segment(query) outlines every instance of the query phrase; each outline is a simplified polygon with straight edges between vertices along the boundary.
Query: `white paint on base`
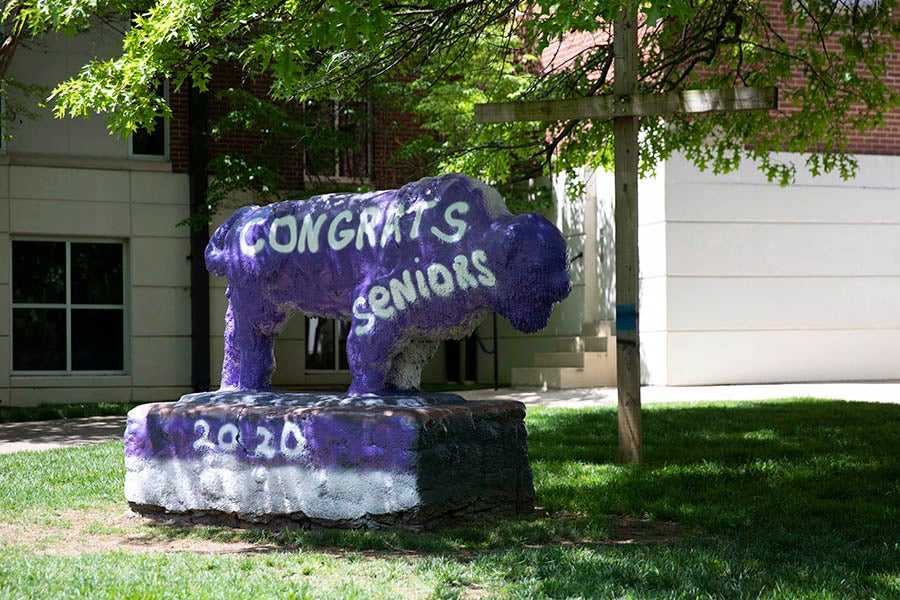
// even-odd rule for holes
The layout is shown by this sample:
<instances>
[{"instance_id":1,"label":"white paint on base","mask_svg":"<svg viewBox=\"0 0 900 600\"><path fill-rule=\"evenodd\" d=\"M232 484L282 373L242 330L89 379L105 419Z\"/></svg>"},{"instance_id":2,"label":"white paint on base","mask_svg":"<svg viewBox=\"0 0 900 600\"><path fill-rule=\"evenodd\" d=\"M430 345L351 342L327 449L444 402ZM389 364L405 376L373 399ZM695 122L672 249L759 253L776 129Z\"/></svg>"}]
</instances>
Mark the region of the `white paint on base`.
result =
<instances>
[{"instance_id":1,"label":"white paint on base","mask_svg":"<svg viewBox=\"0 0 900 600\"><path fill-rule=\"evenodd\" d=\"M160 507L170 512L217 511L246 517L286 515L301 512L311 518L331 520L349 520L371 515L394 513L414 508L421 503L414 475L381 470L377 471L346 468L313 469L296 466L267 467L250 465L222 455L214 455L211 459L167 460L126 457L125 496L129 502Z\"/></svg>"}]
</instances>

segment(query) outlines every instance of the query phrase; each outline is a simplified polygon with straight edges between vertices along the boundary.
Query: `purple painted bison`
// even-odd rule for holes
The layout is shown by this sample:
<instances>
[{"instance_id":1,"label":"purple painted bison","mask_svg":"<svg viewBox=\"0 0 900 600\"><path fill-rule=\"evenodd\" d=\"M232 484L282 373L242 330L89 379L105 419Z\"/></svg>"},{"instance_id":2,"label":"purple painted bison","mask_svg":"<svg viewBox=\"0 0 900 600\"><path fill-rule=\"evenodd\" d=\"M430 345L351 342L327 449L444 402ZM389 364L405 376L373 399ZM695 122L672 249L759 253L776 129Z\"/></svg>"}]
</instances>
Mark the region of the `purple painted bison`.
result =
<instances>
[{"instance_id":1,"label":"purple painted bison","mask_svg":"<svg viewBox=\"0 0 900 600\"><path fill-rule=\"evenodd\" d=\"M208 271L229 279L222 389L268 390L274 366L273 340L293 312L351 320L347 352L352 378L351 393L361 394L418 388L422 369L443 339L460 338L470 333L490 310L496 310L522 332L533 332L547 325L553 304L565 298L571 289L566 244L556 227L537 213L512 217L497 191L464 175L452 174L408 184L397 190L359 194L333 194L257 207L240 208L215 232L205 251Z\"/></svg>"}]
</instances>

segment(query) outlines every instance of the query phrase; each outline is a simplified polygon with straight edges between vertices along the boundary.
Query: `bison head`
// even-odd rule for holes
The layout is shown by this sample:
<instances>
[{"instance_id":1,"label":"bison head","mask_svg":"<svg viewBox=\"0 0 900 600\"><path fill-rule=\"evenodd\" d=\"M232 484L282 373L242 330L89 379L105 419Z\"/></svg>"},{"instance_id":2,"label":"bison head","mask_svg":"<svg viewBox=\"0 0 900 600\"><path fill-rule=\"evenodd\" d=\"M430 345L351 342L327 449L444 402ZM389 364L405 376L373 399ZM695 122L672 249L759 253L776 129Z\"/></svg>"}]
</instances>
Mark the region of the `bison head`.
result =
<instances>
[{"instance_id":1,"label":"bison head","mask_svg":"<svg viewBox=\"0 0 900 600\"><path fill-rule=\"evenodd\" d=\"M497 286L494 291L493 308L507 318L516 329L526 333L538 331L547 325L554 304L566 298L570 292L572 284L568 272L569 259L567 245L559 230L542 215L530 213L511 218L500 227L502 264L498 269L504 276L498 276Z\"/></svg>"}]
</instances>

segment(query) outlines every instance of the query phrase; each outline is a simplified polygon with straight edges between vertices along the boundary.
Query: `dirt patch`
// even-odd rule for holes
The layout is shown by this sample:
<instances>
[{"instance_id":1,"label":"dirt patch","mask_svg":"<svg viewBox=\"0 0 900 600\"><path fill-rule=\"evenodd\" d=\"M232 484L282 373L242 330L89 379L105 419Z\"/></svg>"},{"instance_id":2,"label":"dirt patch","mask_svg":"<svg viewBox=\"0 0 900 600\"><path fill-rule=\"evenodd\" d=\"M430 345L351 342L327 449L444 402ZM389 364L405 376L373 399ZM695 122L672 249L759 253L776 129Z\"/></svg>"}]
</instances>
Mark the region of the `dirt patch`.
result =
<instances>
[{"instance_id":1,"label":"dirt patch","mask_svg":"<svg viewBox=\"0 0 900 600\"><path fill-rule=\"evenodd\" d=\"M676 523L646 519L641 519L628 516L619 515L611 517L616 526L610 539L604 541L605 544L615 545L653 543L669 543L678 541L686 536L686 531L684 527Z\"/></svg>"},{"instance_id":2,"label":"dirt patch","mask_svg":"<svg viewBox=\"0 0 900 600\"><path fill-rule=\"evenodd\" d=\"M126 508L118 507L103 509L58 511L39 524L0 523L0 544L24 548L39 554L70 556L113 551L136 552L188 552L198 554L253 554L296 550L281 543L240 539L244 530L238 530L234 540L229 540L229 528L220 528L224 532L218 540L194 532L195 527L174 522L168 528L157 520L146 518ZM526 544L525 547L614 545L677 542L689 533L684 527L676 523L624 516L612 516L613 527L609 535L603 539L559 539L543 544ZM340 548L315 548L318 553L345 557L351 554L367 558L418 558L423 553L405 549L348 551ZM580 520L583 516L560 513L542 517L560 520ZM459 550L459 558L474 558L475 553L470 550Z\"/></svg>"},{"instance_id":3,"label":"dirt patch","mask_svg":"<svg viewBox=\"0 0 900 600\"><path fill-rule=\"evenodd\" d=\"M199 554L239 554L269 552L279 549L275 545L236 541L224 542L193 537L169 538L157 534L145 524L143 518L129 510L118 513L100 509L80 511L58 511L47 524L31 525L0 523L0 543L27 548L39 554L66 556L77 556L88 553L99 553L111 551L142 552L189 552Z\"/></svg>"}]
</instances>

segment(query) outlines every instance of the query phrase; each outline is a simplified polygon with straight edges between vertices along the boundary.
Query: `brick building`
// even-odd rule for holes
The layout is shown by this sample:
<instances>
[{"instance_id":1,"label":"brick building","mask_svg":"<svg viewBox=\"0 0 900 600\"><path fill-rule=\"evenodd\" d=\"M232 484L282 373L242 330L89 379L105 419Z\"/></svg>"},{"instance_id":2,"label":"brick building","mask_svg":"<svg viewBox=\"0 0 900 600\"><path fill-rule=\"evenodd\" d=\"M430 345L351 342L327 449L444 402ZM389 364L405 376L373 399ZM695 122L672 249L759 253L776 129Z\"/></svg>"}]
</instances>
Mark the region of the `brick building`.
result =
<instances>
[{"instance_id":1,"label":"brick building","mask_svg":"<svg viewBox=\"0 0 900 600\"><path fill-rule=\"evenodd\" d=\"M797 184L786 189L767 182L752 164L724 177L698 171L679 156L667 161L640 189L641 328L645 382L670 385L785 381L898 379L900 371L892 352L900 343L900 318L894 308L900 300L900 135L900 113L892 113L882 129L852 141L861 169L855 181L801 175ZM203 275L211 290L204 327L196 327L198 286L191 273L195 258L188 230L175 225L189 215L192 187L191 101L186 93L172 93L173 118L154 135L122 140L108 135L103 119L56 120L45 111L38 120L22 122L0 152L0 404L31 405L44 402L173 400L197 384L196 349L203 346L197 334L208 336L209 385L218 385L225 306L224 280ZM554 181L559 198L554 215L575 253L585 252L573 269L574 293L554 310L549 327L538 335L522 336L499 318L500 380L559 387L613 383L614 305L611 174L585 172L585 197L575 202L563 198L564 182ZM342 359L340 324L293 318L276 345L276 387L343 385L350 380ZM30 83L50 85L75 72L87 59L116 53L120 40L116 32L100 28L73 38L51 37L38 49L19 48L9 75ZM394 150L416 133L411 118L383 105L371 107L372 125L365 139L365 177L374 188L391 188L418 176L413 167L390 161ZM446 382L446 363L468 363L467 378L492 381L492 358L471 346L442 348L423 374L425 382ZM286 186L299 190L309 184L303 151L287 157ZM234 136L208 142L206 159L256 140ZM221 70L214 79L217 87L252 86L233 71ZM214 119L224 110L210 94L208 117ZM482 338L492 337L489 321L480 328ZM894 59L891 77L900 75L900 59ZM234 205L251 201L235 196Z\"/></svg>"}]
</instances>

